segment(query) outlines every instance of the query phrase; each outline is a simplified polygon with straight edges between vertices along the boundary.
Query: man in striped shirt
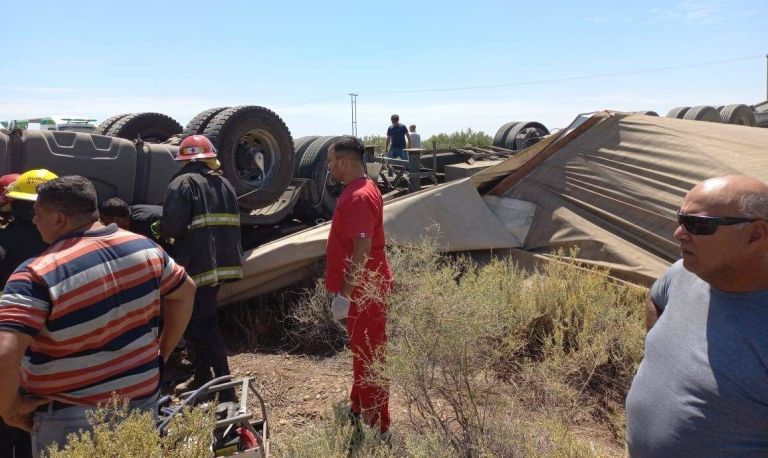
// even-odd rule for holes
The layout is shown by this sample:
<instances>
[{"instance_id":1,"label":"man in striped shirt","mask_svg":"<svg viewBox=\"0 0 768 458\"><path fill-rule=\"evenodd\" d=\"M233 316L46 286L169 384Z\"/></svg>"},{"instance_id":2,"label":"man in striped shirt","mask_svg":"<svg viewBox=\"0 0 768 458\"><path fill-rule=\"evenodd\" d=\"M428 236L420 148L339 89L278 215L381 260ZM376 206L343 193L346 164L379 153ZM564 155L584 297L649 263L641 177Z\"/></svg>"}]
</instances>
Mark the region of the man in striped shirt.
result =
<instances>
[{"instance_id":1,"label":"man in striped shirt","mask_svg":"<svg viewBox=\"0 0 768 458\"><path fill-rule=\"evenodd\" d=\"M195 288L192 279L161 248L146 238L99 222L95 188L86 178L68 175L39 185L34 210L34 222L44 241L52 245L42 254L23 263L11 276L0 299L0 414L8 424L32 431L33 454L37 456L53 442L65 444L67 432L90 429L85 416L86 409L109 400L115 394L130 401L129 407L151 410L158 395L161 364L171 353L184 330L191 314ZM159 339L154 332L162 309L164 323Z\"/></svg>"}]
</instances>

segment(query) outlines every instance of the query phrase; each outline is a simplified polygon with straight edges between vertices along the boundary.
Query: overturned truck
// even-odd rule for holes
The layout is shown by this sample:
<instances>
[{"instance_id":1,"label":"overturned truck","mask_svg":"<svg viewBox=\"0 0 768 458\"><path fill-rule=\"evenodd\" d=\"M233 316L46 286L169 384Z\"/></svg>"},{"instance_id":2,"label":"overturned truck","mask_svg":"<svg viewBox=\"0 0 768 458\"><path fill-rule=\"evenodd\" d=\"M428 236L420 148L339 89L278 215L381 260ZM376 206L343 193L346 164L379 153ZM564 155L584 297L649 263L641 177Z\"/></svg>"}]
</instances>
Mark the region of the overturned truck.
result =
<instances>
[{"instance_id":1,"label":"overturned truck","mask_svg":"<svg viewBox=\"0 0 768 458\"><path fill-rule=\"evenodd\" d=\"M93 180L100 200L118 196L130 204L161 205L169 179L180 169L181 164L173 160L181 138L199 133L208 136L217 147L223 173L232 183L238 195L244 225L264 225L275 224L286 218L298 204L309 205L317 201L316 188L308 179L294 178L294 143L289 129L278 115L266 108L258 106L238 106L208 109L197 115L184 128L170 117L159 113L138 113L117 115L103 121L93 133L45 131L0 130L0 174L40 168L46 168L60 175L78 174Z\"/></svg>"}]
</instances>

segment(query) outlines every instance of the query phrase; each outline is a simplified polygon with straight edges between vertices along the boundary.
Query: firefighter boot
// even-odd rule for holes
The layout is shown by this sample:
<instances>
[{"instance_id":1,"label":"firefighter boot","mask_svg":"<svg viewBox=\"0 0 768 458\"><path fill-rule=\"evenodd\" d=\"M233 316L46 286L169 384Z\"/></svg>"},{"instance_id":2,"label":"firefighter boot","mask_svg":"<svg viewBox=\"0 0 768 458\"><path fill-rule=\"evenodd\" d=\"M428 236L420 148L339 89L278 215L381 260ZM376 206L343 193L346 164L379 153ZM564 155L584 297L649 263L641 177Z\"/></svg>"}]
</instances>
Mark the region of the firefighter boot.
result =
<instances>
[{"instance_id":1,"label":"firefighter boot","mask_svg":"<svg viewBox=\"0 0 768 458\"><path fill-rule=\"evenodd\" d=\"M199 372L201 371L197 371L191 378L186 381L176 385L175 390L175 394L179 395L185 392L196 390L205 384L213 379L210 370Z\"/></svg>"}]
</instances>

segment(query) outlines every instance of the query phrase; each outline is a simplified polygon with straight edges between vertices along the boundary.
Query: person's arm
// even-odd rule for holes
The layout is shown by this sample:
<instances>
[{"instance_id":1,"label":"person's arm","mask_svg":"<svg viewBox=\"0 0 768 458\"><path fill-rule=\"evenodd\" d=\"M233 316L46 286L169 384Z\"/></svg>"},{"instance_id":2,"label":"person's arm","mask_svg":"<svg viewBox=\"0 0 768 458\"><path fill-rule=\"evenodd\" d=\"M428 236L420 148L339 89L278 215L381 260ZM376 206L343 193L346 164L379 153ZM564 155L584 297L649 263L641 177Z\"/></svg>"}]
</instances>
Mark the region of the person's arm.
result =
<instances>
[{"instance_id":1,"label":"person's arm","mask_svg":"<svg viewBox=\"0 0 768 458\"><path fill-rule=\"evenodd\" d=\"M0 415L6 424L31 432L32 428L31 413L39 406L51 402L47 399L22 398L19 393L20 364L27 348L33 340L31 336L19 332L0 330Z\"/></svg>"},{"instance_id":2,"label":"person's arm","mask_svg":"<svg viewBox=\"0 0 768 458\"><path fill-rule=\"evenodd\" d=\"M407 143L407 147L410 148L412 147L412 139L410 134L408 130L406 130Z\"/></svg>"},{"instance_id":3,"label":"person's arm","mask_svg":"<svg viewBox=\"0 0 768 458\"><path fill-rule=\"evenodd\" d=\"M21 361L26 350L32 340L32 337L22 333L4 330L0 330L0 415L5 418L15 412L15 408L21 398L18 393Z\"/></svg>"},{"instance_id":4,"label":"person's arm","mask_svg":"<svg viewBox=\"0 0 768 458\"><path fill-rule=\"evenodd\" d=\"M661 315L663 311L654 303L650 292L646 295L645 306L645 320L646 330L649 332Z\"/></svg>"},{"instance_id":5,"label":"person's arm","mask_svg":"<svg viewBox=\"0 0 768 458\"><path fill-rule=\"evenodd\" d=\"M24 354L34 338L44 327L50 311L50 299L48 290L37 275L29 269L26 262L16 270L5 285L3 294L0 298L0 414L7 424L29 431L32 425L31 412L38 406L51 401L47 399L22 398L19 394L20 368Z\"/></svg>"},{"instance_id":6,"label":"person's arm","mask_svg":"<svg viewBox=\"0 0 768 458\"><path fill-rule=\"evenodd\" d=\"M391 138L389 134L387 134L384 151L387 152L388 152L391 139Z\"/></svg>"},{"instance_id":7,"label":"person's arm","mask_svg":"<svg viewBox=\"0 0 768 458\"><path fill-rule=\"evenodd\" d=\"M186 232L191 222L192 217L191 198L191 191L187 179L177 183L173 181L169 186L165 198L162 215L159 224L160 234L165 237L177 237Z\"/></svg>"},{"instance_id":8,"label":"person's arm","mask_svg":"<svg viewBox=\"0 0 768 458\"><path fill-rule=\"evenodd\" d=\"M159 342L160 350L160 354L164 362L167 361L173 351L180 340L190 320L193 308L196 288L194 281L186 274L182 284L172 292L164 296L162 300L163 327Z\"/></svg>"},{"instance_id":9,"label":"person's arm","mask_svg":"<svg viewBox=\"0 0 768 458\"><path fill-rule=\"evenodd\" d=\"M353 249L344 277L344 282L340 294L346 298L350 298L351 293L359 284L360 277L365 268L365 264L371 251L372 241L372 237L353 238Z\"/></svg>"}]
</instances>

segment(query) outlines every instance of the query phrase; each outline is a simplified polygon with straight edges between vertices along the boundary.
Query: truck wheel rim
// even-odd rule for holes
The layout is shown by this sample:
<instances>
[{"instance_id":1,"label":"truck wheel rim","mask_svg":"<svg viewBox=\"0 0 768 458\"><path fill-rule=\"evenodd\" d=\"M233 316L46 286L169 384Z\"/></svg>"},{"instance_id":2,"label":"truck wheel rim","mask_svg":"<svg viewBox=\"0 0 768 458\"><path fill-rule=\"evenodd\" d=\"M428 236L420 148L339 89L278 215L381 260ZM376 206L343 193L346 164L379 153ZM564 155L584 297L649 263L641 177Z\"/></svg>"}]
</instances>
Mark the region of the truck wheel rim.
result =
<instances>
[{"instance_id":1,"label":"truck wheel rim","mask_svg":"<svg viewBox=\"0 0 768 458\"><path fill-rule=\"evenodd\" d=\"M269 132L259 129L252 129L243 134L235 146L235 167L242 180L250 186L258 188L263 186L274 178L280 167L280 151L277 140Z\"/></svg>"}]
</instances>

